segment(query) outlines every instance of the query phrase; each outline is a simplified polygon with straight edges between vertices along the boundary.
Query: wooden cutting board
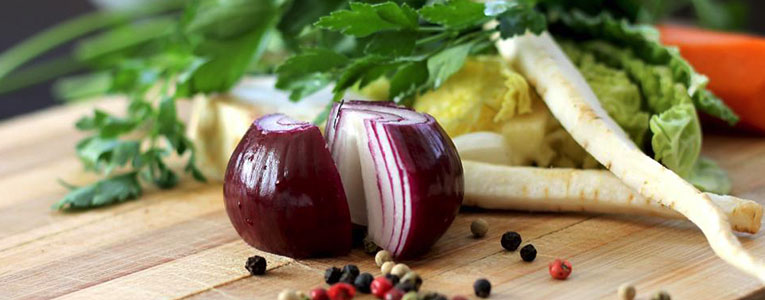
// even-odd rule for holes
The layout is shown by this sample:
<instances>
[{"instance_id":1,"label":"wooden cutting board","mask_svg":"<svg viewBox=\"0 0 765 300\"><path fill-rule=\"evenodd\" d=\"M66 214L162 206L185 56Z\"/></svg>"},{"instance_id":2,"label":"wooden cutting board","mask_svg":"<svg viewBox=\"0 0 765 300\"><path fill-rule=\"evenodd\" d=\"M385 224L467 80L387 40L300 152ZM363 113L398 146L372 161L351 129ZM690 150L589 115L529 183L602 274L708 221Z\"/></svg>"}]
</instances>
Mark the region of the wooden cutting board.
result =
<instances>
[{"instance_id":1,"label":"wooden cutting board","mask_svg":"<svg viewBox=\"0 0 765 300\"><path fill-rule=\"evenodd\" d=\"M66 193L57 178L81 185L96 178L82 171L73 149L75 142L83 136L72 128L73 121L92 110L91 104L52 109L0 123L0 299L25 299L55 298L122 299L174 298L273 299L284 288L307 290L322 285L323 269L333 265L357 264L363 272L380 273L371 257L358 250L345 257L329 259L294 260L257 251L243 243L232 228L223 209L221 186L217 184L198 184L185 179L180 187L166 191L148 190L141 199L110 207L75 213L62 213L50 210L50 205ZM427 255L419 260L406 262L425 279L423 289L472 296L472 282L479 277L487 278L493 283L492 299L615 299L618 285L627 282L635 283L639 299L648 299L651 294L661 289L668 291L674 299L712 299L765 298L765 291L760 283L724 263L713 254L699 230L687 221L624 216L475 211L461 213L448 232ZM765 138L706 136L704 152L729 170L734 183L734 194L765 203ZM522 262L517 252L506 252L500 247L499 236L507 230L517 231L538 249L539 255L533 263ZM552 280L547 273L547 263L557 257L568 258L573 264L573 273L567 281ZM265 276L250 277L243 267L246 258L255 254L267 257L269 270ZM741 243L756 255L765 258L765 237L761 234L740 236ZM479 216L490 223L489 234L481 240L470 237L469 224ZM119 99L96 103L102 109L120 111L125 107Z\"/></svg>"}]
</instances>

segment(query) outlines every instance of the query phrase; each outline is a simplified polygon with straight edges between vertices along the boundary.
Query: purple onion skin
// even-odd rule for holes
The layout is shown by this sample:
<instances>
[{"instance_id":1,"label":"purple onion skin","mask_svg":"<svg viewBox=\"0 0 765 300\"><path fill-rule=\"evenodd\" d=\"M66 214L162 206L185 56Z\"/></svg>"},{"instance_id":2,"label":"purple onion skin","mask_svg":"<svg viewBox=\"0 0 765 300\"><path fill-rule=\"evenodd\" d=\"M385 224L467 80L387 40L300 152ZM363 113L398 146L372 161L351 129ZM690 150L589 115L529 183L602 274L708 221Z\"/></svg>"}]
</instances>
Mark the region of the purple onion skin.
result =
<instances>
[{"instance_id":1,"label":"purple onion skin","mask_svg":"<svg viewBox=\"0 0 765 300\"><path fill-rule=\"evenodd\" d=\"M252 124L232 155L226 171L224 185L224 198L226 210L234 227L243 240L257 249L294 258L337 256L347 254L351 247L351 222L345 195L339 175L319 129L315 126L304 123L287 130L268 130L258 123L271 115L257 120Z\"/></svg>"},{"instance_id":2,"label":"purple onion skin","mask_svg":"<svg viewBox=\"0 0 765 300\"><path fill-rule=\"evenodd\" d=\"M408 241L396 258L403 259L410 259L421 255L428 251L447 230L458 213L464 196L464 176L461 161L456 149L451 140L433 117L426 115L429 119L427 123L412 125L404 125L390 124L386 126L390 138L404 161L411 162L404 167L410 179L410 186L412 198L411 207L411 220ZM431 135L435 126L441 137L435 137Z\"/></svg>"}]
</instances>

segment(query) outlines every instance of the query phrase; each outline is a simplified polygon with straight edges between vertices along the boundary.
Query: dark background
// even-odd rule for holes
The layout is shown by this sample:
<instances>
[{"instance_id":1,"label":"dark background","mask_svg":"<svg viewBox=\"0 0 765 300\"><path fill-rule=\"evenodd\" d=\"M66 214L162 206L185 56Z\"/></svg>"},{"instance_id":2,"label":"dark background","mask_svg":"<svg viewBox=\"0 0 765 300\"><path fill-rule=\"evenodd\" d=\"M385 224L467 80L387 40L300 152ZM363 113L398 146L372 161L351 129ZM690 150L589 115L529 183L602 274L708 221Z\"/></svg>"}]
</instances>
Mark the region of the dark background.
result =
<instances>
[{"instance_id":1,"label":"dark background","mask_svg":"<svg viewBox=\"0 0 765 300\"><path fill-rule=\"evenodd\" d=\"M4 51L24 39L50 26L77 15L96 9L89 0L0 0L3 4L0 4L0 51ZM9 118L16 115L26 113L56 104L50 92L52 81L47 83L27 88L8 94L0 95L0 120ZM765 14L765 1L759 0L749 0L749 31L760 34L765 34ZM42 60L67 52L67 48L63 47L41 58Z\"/></svg>"}]
</instances>

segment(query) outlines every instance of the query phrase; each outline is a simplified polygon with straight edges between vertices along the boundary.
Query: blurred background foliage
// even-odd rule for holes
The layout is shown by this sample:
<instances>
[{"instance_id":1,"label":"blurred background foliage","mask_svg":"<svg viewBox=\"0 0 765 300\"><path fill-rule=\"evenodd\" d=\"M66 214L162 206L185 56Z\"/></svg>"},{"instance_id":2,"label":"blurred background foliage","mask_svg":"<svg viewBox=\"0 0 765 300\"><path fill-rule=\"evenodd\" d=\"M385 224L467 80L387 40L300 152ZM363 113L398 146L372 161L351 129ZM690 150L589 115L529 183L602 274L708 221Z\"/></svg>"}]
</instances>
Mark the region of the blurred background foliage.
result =
<instances>
[{"instance_id":1,"label":"blurred background foliage","mask_svg":"<svg viewBox=\"0 0 765 300\"><path fill-rule=\"evenodd\" d=\"M55 104L64 99L76 99L105 93L121 84L134 84L142 76L152 76L146 73L131 74L129 63L134 62L136 69L146 69L147 60L130 60L135 57L165 53L151 61L169 69L176 64L185 68L194 67L194 76L205 79L196 84L193 77L186 86L193 92L224 90L236 80L240 72L268 74L288 53L279 49L296 49L299 44L312 43L344 47L344 41L338 37L317 32L305 32L304 27L320 16L345 4L344 0L295 0L273 32L236 32L249 22L268 22L268 18L251 18L276 14L275 8L262 5L260 0L240 0L242 7L232 10L215 10L214 1L197 1L201 8L209 18L196 16L191 24L182 24L187 32L181 38L176 34L177 22L184 22L183 8L188 2L181 0L81 0L55 1L30 0L3 0L0 11L0 91L0 120ZM765 19L758 14L765 11L765 1L756 0L542 0L547 5L576 6L594 12L606 9L618 16L645 23L654 23L667 20L721 30L765 34ZM201 52L208 56L220 58L215 63L186 61L193 58L184 51ZM7 50L36 34L40 37L9 53ZM102 71L120 63L122 71L118 76ZM263 34L277 35L266 44L257 43ZM228 49L253 49L238 56ZM210 81L208 77L221 75L220 80ZM413 0L415 5L423 5L423 0ZM225 14L226 23L217 22ZM260 59L252 60L252 52ZM206 63L211 70L204 70ZM280 34L288 38L278 38Z\"/></svg>"}]
</instances>

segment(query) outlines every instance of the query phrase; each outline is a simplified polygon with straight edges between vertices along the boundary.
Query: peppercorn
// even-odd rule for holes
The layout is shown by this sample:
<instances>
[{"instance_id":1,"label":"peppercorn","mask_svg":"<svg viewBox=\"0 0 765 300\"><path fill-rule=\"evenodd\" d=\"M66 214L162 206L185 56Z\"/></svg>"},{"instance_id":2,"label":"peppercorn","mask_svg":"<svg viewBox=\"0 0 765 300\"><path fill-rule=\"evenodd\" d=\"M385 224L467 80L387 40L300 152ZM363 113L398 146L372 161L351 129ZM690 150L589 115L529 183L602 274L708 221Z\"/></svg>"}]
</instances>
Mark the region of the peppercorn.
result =
<instances>
[{"instance_id":1,"label":"peppercorn","mask_svg":"<svg viewBox=\"0 0 765 300\"><path fill-rule=\"evenodd\" d=\"M396 263L392 261L388 261L388 262L383 263L381 267L381 273L384 275L391 273L392 268L396 265Z\"/></svg>"},{"instance_id":2,"label":"peppercorn","mask_svg":"<svg viewBox=\"0 0 765 300\"><path fill-rule=\"evenodd\" d=\"M400 279L398 276L394 275L389 273L390 274L385 274L385 276L384 277L390 281L394 286L399 283Z\"/></svg>"},{"instance_id":3,"label":"peppercorn","mask_svg":"<svg viewBox=\"0 0 765 300\"><path fill-rule=\"evenodd\" d=\"M618 293L619 299L624 300L632 300L635 298L636 294L636 289L632 285L628 283L623 283L618 289Z\"/></svg>"},{"instance_id":4,"label":"peppercorn","mask_svg":"<svg viewBox=\"0 0 765 300\"><path fill-rule=\"evenodd\" d=\"M353 284L360 271L359 270L357 266L352 264L347 264L349 265L344 266L342 270L342 274L339 279L339 282L345 282L343 283Z\"/></svg>"},{"instance_id":5,"label":"peppercorn","mask_svg":"<svg viewBox=\"0 0 765 300\"><path fill-rule=\"evenodd\" d=\"M411 271L404 275L401 279L402 282L410 282L414 284L415 290L419 290L419 289L422 284L422 278L416 273Z\"/></svg>"},{"instance_id":6,"label":"peppercorn","mask_svg":"<svg viewBox=\"0 0 765 300\"><path fill-rule=\"evenodd\" d=\"M395 285L395 289L397 289L405 293L406 293L418 290L414 283L410 281L402 281Z\"/></svg>"},{"instance_id":7,"label":"peppercorn","mask_svg":"<svg viewBox=\"0 0 765 300\"><path fill-rule=\"evenodd\" d=\"M505 233L504 233L501 238L501 243L502 247L509 251L515 251L521 243L522 241L521 235L516 232L510 231Z\"/></svg>"},{"instance_id":8,"label":"peppercorn","mask_svg":"<svg viewBox=\"0 0 765 300\"><path fill-rule=\"evenodd\" d=\"M404 292L401 291L396 289L391 289L385 294L384 299L385 300L401 300L403 297L404 296Z\"/></svg>"},{"instance_id":9,"label":"peppercorn","mask_svg":"<svg viewBox=\"0 0 765 300\"><path fill-rule=\"evenodd\" d=\"M387 278L383 277L376 277L372 282L370 286L371 293L375 295L375 296L379 298L383 298L388 291L388 290L392 289L393 285Z\"/></svg>"},{"instance_id":10,"label":"peppercorn","mask_svg":"<svg viewBox=\"0 0 765 300\"><path fill-rule=\"evenodd\" d=\"M416 292L407 292L402 298L402 300L419 300L418 297L418 293Z\"/></svg>"},{"instance_id":11,"label":"peppercorn","mask_svg":"<svg viewBox=\"0 0 765 300\"><path fill-rule=\"evenodd\" d=\"M366 293L366 294L370 293L370 286L374 278L370 273L363 273L356 277L356 278L354 282L354 285L357 290L362 293Z\"/></svg>"},{"instance_id":12,"label":"peppercorn","mask_svg":"<svg viewBox=\"0 0 765 300\"><path fill-rule=\"evenodd\" d=\"M328 291L328 295L331 300L348 300L352 299L355 295L355 288L351 285L346 283L337 283L331 286Z\"/></svg>"},{"instance_id":13,"label":"peppercorn","mask_svg":"<svg viewBox=\"0 0 765 300\"><path fill-rule=\"evenodd\" d=\"M548 267L549 273L553 279L564 280L569 276L572 271L572 267L570 262L566 260L555 259L554 261L549 263Z\"/></svg>"},{"instance_id":14,"label":"peppercorn","mask_svg":"<svg viewBox=\"0 0 765 300\"><path fill-rule=\"evenodd\" d=\"M330 267L325 270L324 278L326 283L331 285L337 283L339 280L342 274L342 272L339 268L335 267Z\"/></svg>"},{"instance_id":15,"label":"peppercorn","mask_svg":"<svg viewBox=\"0 0 765 300\"><path fill-rule=\"evenodd\" d=\"M284 290L282 290L278 295L277 299L280 300L301 300L298 296L296 292L294 290L286 289Z\"/></svg>"},{"instance_id":16,"label":"peppercorn","mask_svg":"<svg viewBox=\"0 0 765 300\"><path fill-rule=\"evenodd\" d=\"M355 265L351 264L347 264L342 268L343 273L351 273L354 277L354 278L360 274L359 268Z\"/></svg>"},{"instance_id":17,"label":"peppercorn","mask_svg":"<svg viewBox=\"0 0 765 300\"><path fill-rule=\"evenodd\" d=\"M668 292L664 291L660 291L656 293L651 297L651 300L671 300L671 298Z\"/></svg>"},{"instance_id":18,"label":"peppercorn","mask_svg":"<svg viewBox=\"0 0 765 300\"><path fill-rule=\"evenodd\" d=\"M424 300L448 300L445 296L439 293L435 292L428 292L421 298Z\"/></svg>"},{"instance_id":19,"label":"peppercorn","mask_svg":"<svg viewBox=\"0 0 765 300\"><path fill-rule=\"evenodd\" d=\"M475 281L473 285L474 291L476 296L482 298L488 298L491 292L491 283L487 280L482 278Z\"/></svg>"},{"instance_id":20,"label":"peppercorn","mask_svg":"<svg viewBox=\"0 0 765 300\"><path fill-rule=\"evenodd\" d=\"M531 262L532 261L536 258L537 252L534 246L530 244L528 244L521 248L520 253L522 259L527 262Z\"/></svg>"},{"instance_id":21,"label":"peppercorn","mask_svg":"<svg viewBox=\"0 0 765 300\"><path fill-rule=\"evenodd\" d=\"M397 264L392 268L390 273L397 276L401 278L402 277L407 274L410 270L410 269L407 265L400 263L398 264Z\"/></svg>"},{"instance_id":22,"label":"peppercorn","mask_svg":"<svg viewBox=\"0 0 765 300\"><path fill-rule=\"evenodd\" d=\"M381 250L376 253L375 258L375 262L378 267L382 267L383 263L390 261L394 261L390 252L386 250Z\"/></svg>"},{"instance_id":23,"label":"peppercorn","mask_svg":"<svg viewBox=\"0 0 765 300\"><path fill-rule=\"evenodd\" d=\"M296 291L295 295L296 294L298 298L298 299L303 300L310 300L310 298L305 292L301 291Z\"/></svg>"},{"instance_id":24,"label":"peppercorn","mask_svg":"<svg viewBox=\"0 0 765 300\"><path fill-rule=\"evenodd\" d=\"M370 255L375 255L380 249L380 247L373 242L369 237L368 237L363 240L364 252Z\"/></svg>"},{"instance_id":25,"label":"peppercorn","mask_svg":"<svg viewBox=\"0 0 765 300\"><path fill-rule=\"evenodd\" d=\"M479 218L479 219L473 221L470 226L471 231L474 237L479 238L484 237L488 231L488 223L483 219Z\"/></svg>"},{"instance_id":26,"label":"peppercorn","mask_svg":"<svg viewBox=\"0 0 765 300\"><path fill-rule=\"evenodd\" d=\"M330 300L326 290L323 288L319 287L314 289L310 292L310 299L313 300Z\"/></svg>"},{"instance_id":27,"label":"peppercorn","mask_svg":"<svg viewBox=\"0 0 765 300\"><path fill-rule=\"evenodd\" d=\"M250 273L252 275L261 275L265 273L267 265L266 259L260 256L256 255L255 256L249 257L246 262L245 267Z\"/></svg>"}]
</instances>

